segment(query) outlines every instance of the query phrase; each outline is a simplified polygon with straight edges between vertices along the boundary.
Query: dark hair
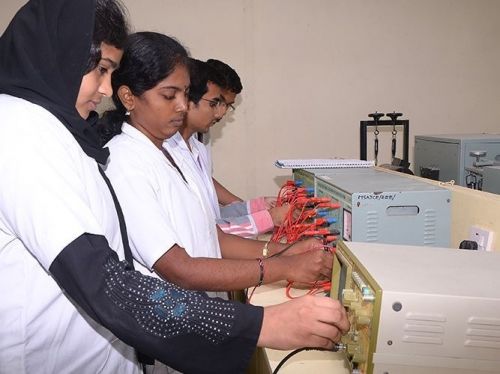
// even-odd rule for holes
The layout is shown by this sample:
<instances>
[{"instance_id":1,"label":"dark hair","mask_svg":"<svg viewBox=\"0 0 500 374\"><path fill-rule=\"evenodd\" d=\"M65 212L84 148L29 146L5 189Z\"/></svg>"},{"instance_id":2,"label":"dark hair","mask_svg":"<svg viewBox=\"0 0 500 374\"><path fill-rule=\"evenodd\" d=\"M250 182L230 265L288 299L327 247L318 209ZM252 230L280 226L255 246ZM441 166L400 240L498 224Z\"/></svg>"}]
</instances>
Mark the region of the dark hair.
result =
<instances>
[{"instance_id":1,"label":"dark hair","mask_svg":"<svg viewBox=\"0 0 500 374\"><path fill-rule=\"evenodd\" d=\"M145 92L153 88L161 81L168 77L174 70L176 66L181 65L188 66L188 54L185 48L176 40L163 34L152 32L138 32L130 35L125 45L123 56L118 69L114 71L112 77L113 99L116 109L105 112L99 124L99 130L103 144L121 131L121 126L126 117L126 109L118 96L118 87L127 85L134 96L140 96Z\"/></svg>"},{"instance_id":2,"label":"dark hair","mask_svg":"<svg viewBox=\"0 0 500 374\"><path fill-rule=\"evenodd\" d=\"M101 43L104 42L117 48L122 50L129 32L129 27L126 20L125 9L123 5L117 0L96 0L94 27L90 53L84 74L86 74L94 69L98 64L101 59Z\"/></svg>"},{"instance_id":3,"label":"dark hair","mask_svg":"<svg viewBox=\"0 0 500 374\"><path fill-rule=\"evenodd\" d=\"M238 94L242 91L243 87L239 76L234 69L225 63L219 60L212 59L207 60L207 64L216 70L224 79L225 83L222 87L236 94Z\"/></svg>"},{"instance_id":4,"label":"dark hair","mask_svg":"<svg viewBox=\"0 0 500 374\"><path fill-rule=\"evenodd\" d=\"M217 71L205 62L196 59L190 58L188 65L190 80L189 100L197 104L205 93L208 91L208 82L212 82L224 89L225 84L225 80Z\"/></svg>"}]
</instances>

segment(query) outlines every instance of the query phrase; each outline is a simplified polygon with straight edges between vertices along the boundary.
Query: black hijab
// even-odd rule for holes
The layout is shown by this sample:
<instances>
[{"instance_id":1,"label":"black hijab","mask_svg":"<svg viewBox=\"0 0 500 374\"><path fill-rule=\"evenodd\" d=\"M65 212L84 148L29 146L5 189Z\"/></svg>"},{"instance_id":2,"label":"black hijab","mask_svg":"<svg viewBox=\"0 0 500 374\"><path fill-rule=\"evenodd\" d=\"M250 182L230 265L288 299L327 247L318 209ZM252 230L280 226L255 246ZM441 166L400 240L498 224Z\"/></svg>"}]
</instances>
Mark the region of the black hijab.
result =
<instances>
[{"instance_id":1,"label":"black hijab","mask_svg":"<svg viewBox=\"0 0 500 374\"><path fill-rule=\"evenodd\" d=\"M45 108L57 117L73 135L87 155L93 158L101 164L105 164L109 154L108 150L100 147L99 137L93 124L97 119L97 113L92 113L87 120L82 119L75 106L80 86L89 57L94 27L95 7L95 0L30 0L15 16L0 39L0 92L28 100Z\"/></svg>"}]
</instances>

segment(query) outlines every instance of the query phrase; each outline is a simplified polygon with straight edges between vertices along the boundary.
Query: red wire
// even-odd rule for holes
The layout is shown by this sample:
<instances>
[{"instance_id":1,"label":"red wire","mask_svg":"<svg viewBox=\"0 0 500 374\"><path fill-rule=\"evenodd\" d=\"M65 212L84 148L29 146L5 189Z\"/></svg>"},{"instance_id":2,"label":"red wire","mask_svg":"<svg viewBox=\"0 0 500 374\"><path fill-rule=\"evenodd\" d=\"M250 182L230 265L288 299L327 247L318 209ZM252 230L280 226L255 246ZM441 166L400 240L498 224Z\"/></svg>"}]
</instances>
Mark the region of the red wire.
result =
<instances>
[{"instance_id":1,"label":"red wire","mask_svg":"<svg viewBox=\"0 0 500 374\"><path fill-rule=\"evenodd\" d=\"M288 281L285 291L286 296L290 299L294 299L301 296L306 295L312 295L317 294L321 292L328 292L331 288L331 282L329 281L320 282L318 281L311 283L311 286L309 290L305 294L298 296L292 296L291 294L291 290L293 286L294 281Z\"/></svg>"}]
</instances>

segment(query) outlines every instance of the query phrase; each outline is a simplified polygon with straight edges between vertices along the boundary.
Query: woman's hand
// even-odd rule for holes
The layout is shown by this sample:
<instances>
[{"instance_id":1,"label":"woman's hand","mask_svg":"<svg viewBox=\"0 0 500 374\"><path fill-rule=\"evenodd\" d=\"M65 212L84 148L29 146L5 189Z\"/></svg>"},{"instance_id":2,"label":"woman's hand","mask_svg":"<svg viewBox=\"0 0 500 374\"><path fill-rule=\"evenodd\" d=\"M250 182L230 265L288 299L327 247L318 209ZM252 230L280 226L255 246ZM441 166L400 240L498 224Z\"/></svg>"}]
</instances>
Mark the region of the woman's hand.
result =
<instances>
[{"instance_id":1,"label":"woman's hand","mask_svg":"<svg viewBox=\"0 0 500 374\"><path fill-rule=\"evenodd\" d=\"M284 303L264 308L264 318L257 346L283 350L289 350L304 347L318 347L328 349L333 349L335 342L339 341L342 335L348 331L350 326L345 309L341 303L328 297L314 296L304 296Z\"/></svg>"}]
</instances>

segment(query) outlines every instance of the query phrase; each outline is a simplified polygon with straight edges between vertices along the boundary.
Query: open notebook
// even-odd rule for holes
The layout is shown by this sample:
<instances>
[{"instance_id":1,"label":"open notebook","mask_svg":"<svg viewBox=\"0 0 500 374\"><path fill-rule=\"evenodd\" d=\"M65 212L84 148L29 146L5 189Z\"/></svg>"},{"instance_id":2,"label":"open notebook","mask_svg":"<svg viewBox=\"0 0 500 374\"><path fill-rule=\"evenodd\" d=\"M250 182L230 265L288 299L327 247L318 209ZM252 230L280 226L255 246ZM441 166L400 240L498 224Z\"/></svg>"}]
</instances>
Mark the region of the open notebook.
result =
<instances>
[{"instance_id":1,"label":"open notebook","mask_svg":"<svg viewBox=\"0 0 500 374\"><path fill-rule=\"evenodd\" d=\"M351 159L331 158L333 159L291 159L275 160L275 166L280 168L305 169L335 168L362 168L373 167L375 164L373 160L369 161L365 160Z\"/></svg>"}]
</instances>

